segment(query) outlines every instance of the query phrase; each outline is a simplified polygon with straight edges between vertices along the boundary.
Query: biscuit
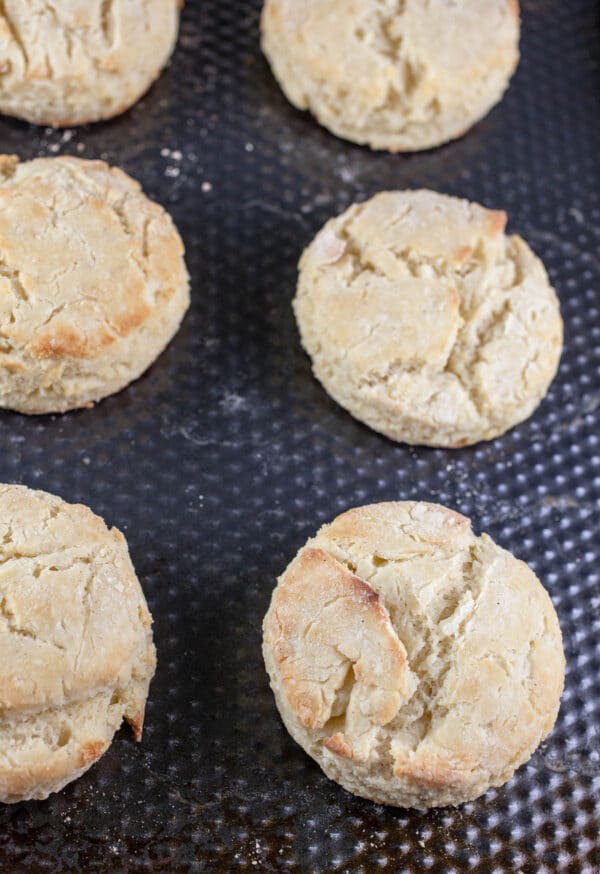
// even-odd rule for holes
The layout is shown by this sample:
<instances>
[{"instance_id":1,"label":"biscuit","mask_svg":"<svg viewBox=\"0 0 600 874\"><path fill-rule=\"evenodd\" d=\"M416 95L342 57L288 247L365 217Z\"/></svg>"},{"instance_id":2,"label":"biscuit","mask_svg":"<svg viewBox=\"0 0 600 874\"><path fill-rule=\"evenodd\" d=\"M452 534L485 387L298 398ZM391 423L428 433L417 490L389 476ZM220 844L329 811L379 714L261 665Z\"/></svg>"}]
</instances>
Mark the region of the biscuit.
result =
<instances>
[{"instance_id":1,"label":"biscuit","mask_svg":"<svg viewBox=\"0 0 600 874\"><path fill-rule=\"evenodd\" d=\"M0 485L0 802L10 803L28 799L44 799L81 775L106 751L123 719L130 723L137 741L141 739L147 690L155 669L155 653L151 630L151 618L122 534L82 505L71 505L50 494L20 486Z\"/></svg>"},{"instance_id":2,"label":"biscuit","mask_svg":"<svg viewBox=\"0 0 600 874\"><path fill-rule=\"evenodd\" d=\"M263 654L280 714L290 734L331 778L353 793L384 804L421 809L463 803L507 782L552 729L558 712L565 667L560 628L550 598L532 571L485 535L476 537L467 518L443 507L425 503L400 502L370 505L344 512L305 545L280 578L263 625Z\"/></svg>"},{"instance_id":3,"label":"biscuit","mask_svg":"<svg viewBox=\"0 0 600 874\"><path fill-rule=\"evenodd\" d=\"M302 255L294 308L304 347L312 360L314 373L332 397L358 419L392 439L413 444L454 447L494 438L530 416L546 393L557 369L562 347L562 323L558 302L542 263L520 237L504 235L506 215L454 198L427 191L385 192L329 221Z\"/></svg>"},{"instance_id":4,"label":"biscuit","mask_svg":"<svg viewBox=\"0 0 600 874\"><path fill-rule=\"evenodd\" d=\"M262 48L282 89L294 107L310 111L323 126L344 139L393 152L426 149L461 136L499 102L518 63L520 26L518 0L461 0L460 4L439 0L427 3L417 0L266 0L262 17Z\"/></svg>"},{"instance_id":5,"label":"biscuit","mask_svg":"<svg viewBox=\"0 0 600 874\"><path fill-rule=\"evenodd\" d=\"M183 244L167 212L144 196L138 183L120 171L101 162L62 157L19 163L17 158L6 156L0 158L0 406L30 414L58 412L85 406L122 389L149 367L174 335L189 304L189 281L183 257Z\"/></svg>"},{"instance_id":6,"label":"biscuit","mask_svg":"<svg viewBox=\"0 0 600 874\"><path fill-rule=\"evenodd\" d=\"M174 48L178 30L180 3L176 0L58 0L52 3L42 0L8 0L0 5L0 113L35 123L57 127L78 125L113 117L127 110L146 92L166 64Z\"/></svg>"}]
</instances>

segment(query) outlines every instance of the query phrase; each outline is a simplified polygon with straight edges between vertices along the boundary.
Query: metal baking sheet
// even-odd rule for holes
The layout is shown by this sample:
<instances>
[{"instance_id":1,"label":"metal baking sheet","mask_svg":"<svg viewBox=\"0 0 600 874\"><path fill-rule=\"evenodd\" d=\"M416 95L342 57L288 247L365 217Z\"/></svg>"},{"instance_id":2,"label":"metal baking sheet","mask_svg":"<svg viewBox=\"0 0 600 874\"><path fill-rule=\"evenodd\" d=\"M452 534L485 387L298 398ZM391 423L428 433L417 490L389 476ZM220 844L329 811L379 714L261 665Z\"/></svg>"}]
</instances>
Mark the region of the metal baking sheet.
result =
<instances>
[{"instance_id":1,"label":"metal baking sheet","mask_svg":"<svg viewBox=\"0 0 600 874\"><path fill-rule=\"evenodd\" d=\"M396 157L342 143L286 103L258 50L259 0L189 0L184 12L179 46L169 69L138 107L113 122L59 133L0 119L0 149L26 157L64 153L105 158L130 172L171 211L185 239L193 286L193 307L175 341L152 369L129 389L87 411L42 419L0 413L0 480L25 482L85 503L124 530L155 619L159 666L151 691L142 746L123 728L102 760L83 778L46 802L0 809L0 870L10 872L198 871L325 872L599 872L600 866L600 604L598 523L600 512L600 13L597 0L523 0L523 60L504 102L462 140L428 153ZM373 500L423 498L455 507L533 567L551 592L564 632L569 669L561 712L552 737L506 787L460 808L420 813L385 808L354 798L329 781L285 733L276 712L260 656L260 625L276 577L310 533L345 508ZM567 348L550 395L532 419L497 441L461 451L417 450L394 444L357 423L333 403L311 376L309 362L301 351L290 306L300 251L327 218L379 189L426 186L508 210L511 230L522 233L545 261L562 301Z\"/></svg>"}]
</instances>

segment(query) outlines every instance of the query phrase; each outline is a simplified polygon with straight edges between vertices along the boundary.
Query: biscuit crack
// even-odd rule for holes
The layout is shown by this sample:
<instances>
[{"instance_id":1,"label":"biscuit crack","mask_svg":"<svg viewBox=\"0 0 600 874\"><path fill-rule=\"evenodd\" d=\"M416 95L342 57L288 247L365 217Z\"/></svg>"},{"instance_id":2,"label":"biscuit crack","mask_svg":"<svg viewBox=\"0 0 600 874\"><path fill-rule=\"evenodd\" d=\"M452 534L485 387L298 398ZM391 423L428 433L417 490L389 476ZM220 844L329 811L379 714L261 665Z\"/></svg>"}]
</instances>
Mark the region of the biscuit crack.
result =
<instances>
[{"instance_id":1,"label":"biscuit crack","mask_svg":"<svg viewBox=\"0 0 600 874\"><path fill-rule=\"evenodd\" d=\"M454 290L458 303L459 324L451 346L443 362L435 363L431 361L418 366L400 356L388 362L387 366L358 379L359 385L375 386L389 383L401 374L427 370L434 374L447 374L456 379L480 420L488 425L492 424L486 400L477 384L474 373L477 366L484 358L486 349L510 314L515 315L512 294L523 282L522 269L509 241L501 247L502 251L488 250L486 241L482 235L466 251L466 260L460 260L455 264L442 257L435 258L409 246L390 250L397 262L406 272L407 276L419 279L434 278L446 284L449 290ZM353 226L364 210L365 204L360 204L335 232L344 245L341 256L336 260L336 264L349 267L349 274L343 279L355 287L368 275L394 282L388 272L370 260L353 232ZM479 268L487 268L490 258L494 264L501 255L511 263L508 278L488 288L481 282L473 290L466 285L467 279ZM369 326L364 336L345 350L344 359L357 348L372 341L383 324L379 322ZM412 209L408 205L394 221L392 227L404 221ZM477 315L485 303L489 311L484 315ZM525 366L533 361L533 355Z\"/></svg>"},{"instance_id":2,"label":"biscuit crack","mask_svg":"<svg viewBox=\"0 0 600 874\"><path fill-rule=\"evenodd\" d=\"M54 20L58 28L65 38L67 59L71 60L73 53L73 32L61 19L56 9L51 3L46 0L43 7L50 15ZM46 53L46 61L50 78L53 76L54 72L48 53Z\"/></svg>"},{"instance_id":3,"label":"biscuit crack","mask_svg":"<svg viewBox=\"0 0 600 874\"><path fill-rule=\"evenodd\" d=\"M65 651L66 647L59 643L42 638L29 629L19 625L13 612L9 607L5 597L0 597L0 617L5 620L7 633L20 637L30 639L38 643L44 644L53 647L58 650Z\"/></svg>"},{"instance_id":4,"label":"biscuit crack","mask_svg":"<svg viewBox=\"0 0 600 874\"><path fill-rule=\"evenodd\" d=\"M403 43L403 35L397 35L393 32L394 24L398 22L403 15L405 10L405 0L396 0L395 9L391 13L386 13L382 10L377 13L378 20L381 34L383 38L383 44L380 48L381 52L391 59L395 61L401 60Z\"/></svg>"},{"instance_id":5,"label":"biscuit crack","mask_svg":"<svg viewBox=\"0 0 600 874\"><path fill-rule=\"evenodd\" d=\"M38 639L34 633L27 629L21 628L17 622L14 613L9 608L5 597L0 597L0 616L5 620L9 633L17 635L17 636L26 637L37 641Z\"/></svg>"},{"instance_id":6,"label":"biscuit crack","mask_svg":"<svg viewBox=\"0 0 600 874\"><path fill-rule=\"evenodd\" d=\"M11 36L18 48L22 56L26 74L29 66L29 59L27 50L18 28L7 11L5 0L0 0L0 14L5 20L8 29Z\"/></svg>"},{"instance_id":7,"label":"biscuit crack","mask_svg":"<svg viewBox=\"0 0 600 874\"><path fill-rule=\"evenodd\" d=\"M467 376L468 370L473 370L482 359L486 346L512 310L512 306L509 297L501 298L489 317L477 328L475 342L471 344L465 344L460 336L468 325L468 316L464 311L463 299L461 295L461 317L463 323L459 331L444 367L444 372L451 374L459 381L480 417L485 420L489 420L489 413L486 408L485 400L481 397L479 389L471 377Z\"/></svg>"},{"instance_id":8,"label":"biscuit crack","mask_svg":"<svg viewBox=\"0 0 600 874\"><path fill-rule=\"evenodd\" d=\"M21 301L25 302L29 302L29 296L20 278L20 271L13 269L4 260L0 262L0 276L7 278L10 282L16 298Z\"/></svg>"},{"instance_id":9,"label":"biscuit crack","mask_svg":"<svg viewBox=\"0 0 600 874\"><path fill-rule=\"evenodd\" d=\"M80 661L86 640L87 632L91 618L92 605L91 600L91 591L95 576L95 568L92 568L87 577L84 587L82 601L85 611L85 617L82 630L80 645L74 663L74 674L78 671Z\"/></svg>"},{"instance_id":10,"label":"biscuit crack","mask_svg":"<svg viewBox=\"0 0 600 874\"><path fill-rule=\"evenodd\" d=\"M139 245L142 257L141 258L136 250L132 251L131 256L142 273L147 282L149 278L149 271L146 262L150 254L149 245L149 229L152 222L152 217L146 217L142 227L141 235L132 227L125 210L125 206L131 199L129 195L126 195L120 200L109 203L122 228L125 235L137 245Z\"/></svg>"},{"instance_id":11,"label":"biscuit crack","mask_svg":"<svg viewBox=\"0 0 600 874\"><path fill-rule=\"evenodd\" d=\"M379 756L393 772L394 763L391 748L391 739L397 729L412 730L415 734L411 752L415 752L426 739L434 722L442 721L447 710L439 701L446 677L452 666L450 654L455 642L466 635L467 627L475 613L484 590L480 576L476 545L472 545L464 553L462 570L463 588L453 596L433 624L423 615L419 628L422 638L419 648L411 651L398 631L399 624L395 606L387 601L385 587L378 583L378 576L383 568L396 564L400 565L418 556L386 557L385 561L373 561L373 568L371 572L362 571L362 577L379 595L390 615L395 632L407 650L408 666L417 679L417 685L413 695L403 703L395 717L387 724L378 728L373 744ZM334 541L336 560L348 567L353 563L342 542ZM420 541L402 526L405 536L414 541ZM423 538L423 544L430 543ZM459 622L452 622L457 616Z\"/></svg>"},{"instance_id":12,"label":"biscuit crack","mask_svg":"<svg viewBox=\"0 0 600 874\"><path fill-rule=\"evenodd\" d=\"M115 32L114 9L114 0L102 0L100 8L100 18L101 30L106 44L109 48L113 46Z\"/></svg>"}]
</instances>

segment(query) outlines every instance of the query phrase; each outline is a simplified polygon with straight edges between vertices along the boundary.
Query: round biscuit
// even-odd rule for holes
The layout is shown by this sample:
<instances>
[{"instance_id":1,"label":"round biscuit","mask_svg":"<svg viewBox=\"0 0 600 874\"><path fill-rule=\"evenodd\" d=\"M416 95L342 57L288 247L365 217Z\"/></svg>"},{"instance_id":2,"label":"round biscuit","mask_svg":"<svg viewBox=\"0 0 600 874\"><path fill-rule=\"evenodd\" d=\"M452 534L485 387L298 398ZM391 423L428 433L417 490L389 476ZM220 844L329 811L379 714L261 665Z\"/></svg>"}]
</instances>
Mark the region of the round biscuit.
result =
<instances>
[{"instance_id":1,"label":"round biscuit","mask_svg":"<svg viewBox=\"0 0 600 874\"><path fill-rule=\"evenodd\" d=\"M124 718L131 726L137 741L141 739L146 699L156 660L151 629L151 618L123 536L84 506L68 504L56 496L16 485L0 485L0 802L9 803L27 799L43 799L84 773L106 750Z\"/></svg>"},{"instance_id":2,"label":"round biscuit","mask_svg":"<svg viewBox=\"0 0 600 874\"><path fill-rule=\"evenodd\" d=\"M546 394L557 369L562 348L562 323L558 301L542 263L520 237L504 235L506 215L463 200L428 191L383 192L329 221L303 253L294 307L302 342L312 361L314 373L330 395L356 418L394 440L412 444L457 447L495 438L531 415Z\"/></svg>"},{"instance_id":3,"label":"round biscuit","mask_svg":"<svg viewBox=\"0 0 600 874\"><path fill-rule=\"evenodd\" d=\"M554 726L563 689L565 665L560 628L551 600L532 570L484 535L476 537L467 518L438 505L400 501L361 507L343 513L304 546L279 579L263 624L263 655L279 711L289 733L331 778L353 793L380 803L421 809L463 803L504 784L525 763Z\"/></svg>"},{"instance_id":4,"label":"round biscuit","mask_svg":"<svg viewBox=\"0 0 600 874\"><path fill-rule=\"evenodd\" d=\"M426 3L421 0L266 0L262 17L262 48L285 95L299 109L309 109L321 124L343 139L394 152L426 149L461 136L499 102L518 63L520 26L518 0L432 0Z\"/></svg>"},{"instance_id":5,"label":"round biscuit","mask_svg":"<svg viewBox=\"0 0 600 874\"><path fill-rule=\"evenodd\" d=\"M0 406L28 414L59 412L86 406L116 392L141 375L159 355L176 332L189 303L189 279L185 265L181 238L165 210L145 197L138 183L121 171L102 162L63 157L20 162L16 157L4 156L0 158Z\"/></svg>"},{"instance_id":6,"label":"round biscuit","mask_svg":"<svg viewBox=\"0 0 600 874\"><path fill-rule=\"evenodd\" d=\"M6 0L0 7L0 113L38 124L58 127L78 125L110 118L126 111L146 92L166 64L174 48L179 24L180 0L55 0L51 3L40 0Z\"/></svg>"}]
</instances>

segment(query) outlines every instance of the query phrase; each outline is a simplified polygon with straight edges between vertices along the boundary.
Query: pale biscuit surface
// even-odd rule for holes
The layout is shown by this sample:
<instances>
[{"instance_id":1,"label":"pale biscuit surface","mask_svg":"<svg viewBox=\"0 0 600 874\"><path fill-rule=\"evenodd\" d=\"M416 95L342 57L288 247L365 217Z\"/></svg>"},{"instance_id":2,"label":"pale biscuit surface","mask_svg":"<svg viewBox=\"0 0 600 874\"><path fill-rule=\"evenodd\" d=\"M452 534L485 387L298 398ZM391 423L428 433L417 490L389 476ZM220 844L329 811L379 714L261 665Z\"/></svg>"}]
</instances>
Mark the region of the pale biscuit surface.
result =
<instances>
[{"instance_id":1,"label":"pale biscuit surface","mask_svg":"<svg viewBox=\"0 0 600 874\"><path fill-rule=\"evenodd\" d=\"M123 388L147 369L174 335L189 304L189 280L183 257L183 244L169 216L162 208L145 197L136 181L101 162L67 158L39 159L22 163L11 157L0 158L0 406L26 413L60 412L87 405Z\"/></svg>"},{"instance_id":2,"label":"pale biscuit surface","mask_svg":"<svg viewBox=\"0 0 600 874\"><path fill-rule=\"evenodd\" d=\"M342 138L379 149L407 151L433 147L461 135L500 101L518 61L519 15L518 0L429 0L266 0L262 18L262 46L276 77L289 100L299 109L309 109L320 123Z\"/></svg>"},{"instance_id":3,"label":"pale biscuit surface","mask_svg":"<svg viewBox=\"0 0 600 874\"><path fill-rule=\"evenodd\" d=\"M151 619L122 534L108 527L85 506L68 504L53 495L19 486L0 485L0 802L9 803L25 799L43 799L83 773L104 753L124 718L131 726L138 741L141 737L148 687L155 670L155 653L151 630Z\"/></svg>"},{"instance_id":4,"label":"pale biscuit surface","mask_svg":"<svg viewBox=\"0 0 600 874\"><path fill-rule=\"evenodd\" d=\"M427 191L384 192L327 223L303 254L294 307L304 347L312 359L314 373L332 397L358 419L391 438L406 443L454 447L496 437L529 416L544 397L557 369L562 347L562 323L558 302L542 263L520 237L504 235L505 213L490 211L470 202Z\"/></svg>"},{"instance_id":5,"label":"pale biscuit surface","mask_svg":"<svg viewBox=\"0 0 600 874\"><path fill-rule=\"evenodd\" d=\"M177 37L180 3L175 0L29 0L5 0L0 6L0 113L15 116L37 124L60 126L76 125L109 118L125 111L145 93L170 58Z\"/></svg>"},{"instance_id":6,"label":"pale biscuit surface","mask_svg":"<svg viewBox=\"0 0 600 874\"><path fill-rule=\"evenodd\" d=\"M462 803L506 782L550 732L558 712L565 666L560 629L550 598L532 571L485 535L476 538L467 518L443 507L424 503L401 502L366 506L343 513L304 546L278 581L263 627L263 653L279 711L291 736L316 760L328 776L353 793L382 803L405 807L424 808Z\"/></svg>"}]
</instances>

